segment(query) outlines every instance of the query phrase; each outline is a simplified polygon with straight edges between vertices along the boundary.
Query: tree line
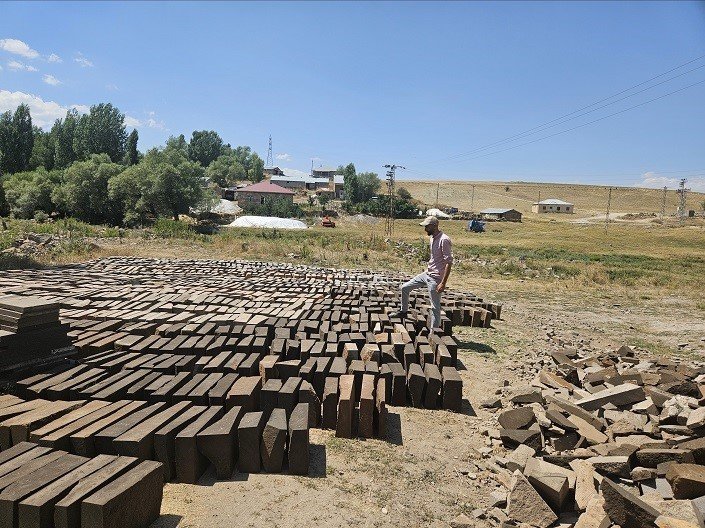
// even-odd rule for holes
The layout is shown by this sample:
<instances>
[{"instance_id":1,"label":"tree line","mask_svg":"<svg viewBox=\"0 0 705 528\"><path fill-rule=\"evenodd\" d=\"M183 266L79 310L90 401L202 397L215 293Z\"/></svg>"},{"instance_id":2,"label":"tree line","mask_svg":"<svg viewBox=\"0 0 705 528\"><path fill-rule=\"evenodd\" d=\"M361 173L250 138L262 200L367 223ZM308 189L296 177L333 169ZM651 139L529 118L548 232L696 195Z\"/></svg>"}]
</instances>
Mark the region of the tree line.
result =
<instances>
[{"instance_id":1,"label":"tree line","mask_svg":"<svg viewBox=\"0 0 705 528\"><path fill-rule=\"evenodd\" d=\"M175 218L193 208L207 208L216 198L209 184L225 187L241 180L260 181L264 178L264 162L249 146L230 147L215 131L194 131L188 143L184 135L170 137L164 146L150 149L143 154L138 149L138 133L136 129L127 134L124 115L110 103L102 103L91 107L87 114L79 114L77 110L69 110L64 119L57 119L49 132L33 125L29 106L22 104L13 112L0 113L0 215L11 214L19 218L44 217L48 215L72 216L87 222L130 226L141 225L158 216L171 216Z\"/></svg>"}]
</instances>

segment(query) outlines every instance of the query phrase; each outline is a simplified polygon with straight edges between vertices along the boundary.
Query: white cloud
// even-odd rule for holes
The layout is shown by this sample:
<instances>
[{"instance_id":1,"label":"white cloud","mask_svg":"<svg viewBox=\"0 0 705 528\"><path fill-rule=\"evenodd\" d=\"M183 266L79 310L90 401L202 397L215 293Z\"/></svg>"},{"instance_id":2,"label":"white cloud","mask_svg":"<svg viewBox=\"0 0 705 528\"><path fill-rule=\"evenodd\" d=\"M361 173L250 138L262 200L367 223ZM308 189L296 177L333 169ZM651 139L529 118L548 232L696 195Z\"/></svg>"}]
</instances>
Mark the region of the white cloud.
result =
<instances>
[{"instance_id":1,"label":"white cloud","mask_svg":"<svg viewBox=\"0 0 705 528\"><path fill-rule=\"evenodd\" d=\"M77 63L82 67L93 67L94 65L91 61L84 57L82 53L79 52L77 57L73 60Z\"/></svg>"},{"instance_id":2,"label":"white cloud","mask_svg":"<svg viewBox=\"0 0 705 528\"><path fill-rule=\"evenodd\" d=\"M39 56L39 53L35 50L31 48L23 41L16 39L0 39L0 49L18 55L28 58L33 59Z\"/></svg>"},{"instance_id":3,"label":"white cloud","mask_svg":"<svg viewBox=\"0 0 705 528\"><path fill-rule=\"evenodd\" d=\"M142 126L142 123L137 119L133 117L129 116L126 115L124 120L125 126L133 128L138 128Z\"/></svg>"},{"instance_id":4,"label":"white cloud","mask_svg":"<svg viewBox=\"0 0 705 528\"><path fill-rule=\"evenodd\" d=\"M72 105L65 107L53 101L45 101L37 96L18 91L12 92L5 90L0 90L0 113L9 110L14 111L21 104L26 104L29 106L32 118L34 124L43 128L47 128L51 127L56 119L60 118L64 118L68 109L74 108L83 113L87 112L88 108L84 105Z\"/></svg>"},{"instance_id":5,"label":"white cloud","mask_svg":"<svg viewBox=\"0 0 705 528\"><path fill-rule=\"evenodd\" d=\"M57 55L53 53L47 57L48 62L61 63L64 61Z\"/></svg>"},{"instance_id":6,"label":"white cloud","mask_svg":"<svg viewBox=\"0 0 705 528\"><path fill-rule=\"evenodd\" d=\"M306 171L302 171L297 169L289 168L281 168L285 175L290 176L303 177L310 176L310 172Z\"/></svg>"},{"instance_id":7,"label":"white cloud","mask_svg":"<svg viewBox=\"0 0 705 528\"><path fill-rule=\"evenodd\" d=\"M280 153L275 156L277 160L290 161L291 161L292 158L290 154L286 153Z\"/></svg>"},{"instance_id":8,"label":"white cloud","mask_svg":"<svg viewBox=\"0 0 705 528\"><path fill-rule=\"evenodd\" d=\"M19 61L13 60L9 60L7 66L12 70L17 71L21 70L25 71L34 72L39 71L35 67L23 63Z\"/></svg>"},{"instance_id":9,"label":"white cloud","mask_svg":"<svg viewBox=\"0 0 705 528\"><path fill-rule=\"evenodd\" d=\"M113 91L118 91L119 89L117 85L113 84L107 84L106 87L106 89Z\"/></svg>"},{"instance_id":10,"label":"white cloud","mask_svg":"<svg viewBox=\"0 0 705 528\"><path fill-rule=\"evenodd\" d=\"M61 84L61 80L60 82L55 76L49 74L45 74L43 77L43 82L50 85L55 86Z\"/></svg>"},{"instance_id":11,"label":"white cloud","mask_svg":"<svg viewBox=\"0 0 705 528\"><path fill-rule=\"evenodd\" d=\"M148 118L144 120L142 120L126 115L125 120L125 125L134 128L151 128L166 131L170 130L165 126L163 121L157 119L156 113L153 111L149 111L151 112L147 112Z\"/></svg>"},{"instance_id":12,"label":"white cloud","mask_svg":"<svg viewBox=\"0 0 705 528\"><path fill-rule=\"evenodd\" d=\"M669 190L673 190L679 187L680 181L681 178L676 178L659 175L659 173L650 171L643 174L641 182L636 185L640 187L659 188L668 187ZM701 176L697 176L687 178L686 187L697 192L705 192L705 177Z\"/></svg>"}]
</instances>

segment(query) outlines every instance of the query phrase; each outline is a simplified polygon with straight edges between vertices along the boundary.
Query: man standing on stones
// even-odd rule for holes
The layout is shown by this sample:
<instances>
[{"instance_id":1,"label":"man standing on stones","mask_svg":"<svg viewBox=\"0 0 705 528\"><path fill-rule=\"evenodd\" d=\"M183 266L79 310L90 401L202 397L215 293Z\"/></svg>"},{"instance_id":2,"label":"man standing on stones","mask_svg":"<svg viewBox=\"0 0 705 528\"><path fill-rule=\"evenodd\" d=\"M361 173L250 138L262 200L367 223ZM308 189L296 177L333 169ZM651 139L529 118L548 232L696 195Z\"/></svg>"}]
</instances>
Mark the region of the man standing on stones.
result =
<instances>
[{"instance_id":1,"label":"man standing on stones","mask_svg":"<svg viewBox=\"0 0 705 528\"><path fill-rule=\"evenodd\" d=\"M430 300L432 305L432 312L431 329L440 327L441 312L440 301L441 293L445 290L447 281L450 274L453 260L451 245L451 239L439 229L437 217L430 216L420 223L430 238L430 257L426 272L417 275L401 286L401 311L389 313L389 317L405 317L408 311L409 294L412 290L424 287L428 288Z\"/></svg>"}]
</instances>

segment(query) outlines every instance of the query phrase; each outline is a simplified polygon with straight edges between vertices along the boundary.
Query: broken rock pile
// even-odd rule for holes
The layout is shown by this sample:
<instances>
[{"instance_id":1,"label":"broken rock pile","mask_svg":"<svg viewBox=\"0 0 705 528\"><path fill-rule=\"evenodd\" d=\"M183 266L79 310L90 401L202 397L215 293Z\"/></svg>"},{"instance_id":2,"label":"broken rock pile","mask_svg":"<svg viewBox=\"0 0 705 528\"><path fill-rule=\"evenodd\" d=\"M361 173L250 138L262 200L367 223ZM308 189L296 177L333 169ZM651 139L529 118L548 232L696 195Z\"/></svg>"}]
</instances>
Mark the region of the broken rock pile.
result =
<instances>
[{"instance_id":1,"label":"broken rock pile","mask_svg":"<svg viewBox=\"0 0 705 528\"><path fill-rule=\"evenodd\" d=\"M624 346L617 351L586 357L573 348L551 353L554 365L543 368L529 386L513 388L509 394L512 407L498 412L499 429L488 433L512 452L505 457L496 457L498 477L509 490L506 504L507 526L519 523L545 528L557 522L578 528L620 526L624 528L705 526L705 367L669 359L639 359L631 348Z\"/></svg>"}]
</instances>

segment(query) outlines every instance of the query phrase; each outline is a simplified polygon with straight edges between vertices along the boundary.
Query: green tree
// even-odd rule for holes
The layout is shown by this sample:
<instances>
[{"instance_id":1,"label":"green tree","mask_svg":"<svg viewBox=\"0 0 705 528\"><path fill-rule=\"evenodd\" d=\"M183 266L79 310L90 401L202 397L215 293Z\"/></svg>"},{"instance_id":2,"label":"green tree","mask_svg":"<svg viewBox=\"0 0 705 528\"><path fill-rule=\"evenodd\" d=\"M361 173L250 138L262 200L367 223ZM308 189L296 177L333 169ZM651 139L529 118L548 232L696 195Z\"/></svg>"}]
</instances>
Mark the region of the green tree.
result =
<instances>
[{"instance_id":1,"label":"green tree","mask_svg":"<svg viewBox=\"0 0 705 528\"><path fill-rule=\"evenodd\" d=\"M55 140L54 136L49 132L44 132L41 128L34 126L34 144L32 154L30 160L30 168L34 170L40 167L44 167L48 170L54 169Z\"/></svg>"},{"instance_id":2,"label":"green tree","mask_svg":"<svg viewBox=\"0 0 705 528\"><path fill-rule=\"evenodd\" d=\"M13 116L13 130L15 135L16 147L16 160L13 172L29 170L30 163L34 142L34 133L29 106L22 103L16 110Z\"/></svg>"},{"instance_id":3,"label":"green tree","mask_svg":"<svg viewBox=\"0 0 705 528\"><path fill-rule=\"evenodd\" d=\"M148 219L163 216L170 216L176 220L179 214L188 213L190 208L209 206L215 201L215 195L202 185L204 170L199 163L189 160L182 149L178 147L178 138L164 149L150 149L139 164L130 167L111 179L108 186L108 197L121 207L123 223L130 225L143 225Z\"/></svg>"},{"instance_id":4,"label":"green tree","mask_svg":"<svg viewBox=\"0 0 705 528\"><path fill-rule=\"evenodd\" d=\"M54 137L54 167L61 169L66 168L78 158L74 148L74 138L79 118L77 110L73 109L68 111L64 120L57 119L52 128L51 133Z\"/></svg>"},{"instance_id":5,"label":"green tree","mask_svg":"<svg viewBox=\"0 0 705 528\"><path fill-rule=\"evenodd\" d=\"M182 153L184 157L188 157L188 145L183 134L178 135L180 136L170 136L166 142L165 151L177 151Z\"/></svg>"},{"instance_id":6,"label":"green tree","mask_svg":"<svg viewBox=\"0 0 705 528\"><path fill-rule=\"evenodd\" d=\"M264 178L264 161L255 153L253 153L250 158L250 167L248 171L248 179L256 183L262 181Z\"/></svg>"},{"instance_id":7,"label":"green tree","mask_svg":"<svg viewBox=\"0 0 705 528\"><path fill-rule=\"evenodd\" d=\"M93 154L107 154L112 162L118 163L124 159L126 148L127 135L124 123L124 115L110 103L103 103L91 106L89 113L81 116L78 121L73 140L73 148L79 158L86 160Z\"/></svg>"},{"instance_id":8,"label":"green tree","mask_svg":"<svg viewBox=\"0 0 705 528\"><path fill-rule=\"evenodd\" d=\"M357 196L356 198L358 202L365 202L371 199L379 192L380 182L378 175L373 172L365 172L357 174Z\"/></svg>"},{"instance_id":9,"label":"green tree","mask_svg":"<svg viewBox=\"0 0 705 528\"><path fill-rule=\"evenodd\" d=\"M55 202L62 212L79 219L91 223L109 223L113 224L119 221L119 211L114 203L108 196L108 181L124 170L123 166L112 162L108 154L94 154L87 160L73 163L64 173L64 180L61 186L56 189L52 196Z\"/></svg>"},{"instance_id":10,"label":"green tree","mask_svg":"<svg viewBox=\"0 0 705 528\"><path fill-rule=\"evenodd\" d=\"M404 200L408 201L412 199L412 196L410 192L404 187L399 187L397 190L397 195Z\"/></svg>"},{"instance_id":11,"label":"green tree","mask_svg":"<svg viewBox=\"0 0 705 528\"><path fill-rule=\"evenodd\" d=\"M137 164L140 160L140 154L137 147L138 141L138 133L136 129L133 129L131 133L128 136L126 145L126 149L125 164L129 166Z\"/></svg>"},{"instance_id":12,"label":"green tree","mask_svg":"<svg viewBox=\"0 0 705 528\"><path fill-rule=\"evenodd\" d=\"M339 165L338 172L343 175L343 179L345 200L350 203L357 203L358 199L358 181L355 166L352 162L345 166Z\"/></svg>"},{"instance_id":13,"label":"green tree","mask_svg":"<svg viewBox=\"0 0 705 528\"><path fill-rule=\"evenodd\" d=\"M192 161L198 162L203 168L207 167L222 154L224 145L222 140L216 131L194 131L188 146L188 158Z\"/></svg>"},{"instance_id":14,"label":"green tree","mask_svg":"<svg viewBox=\"0 0 705 528\"><path fill-rule=\"evenodd\" d=\"M235 155L231 154L225 154L220 156L209 165L205 173L209 180L215 183L221 187L227 187L233 185L236 181L241 180L246 178L246 173L244 168Z\"/></svg>"},{"instance_id":15,"label":"green tree","mask_svg":"<svg viewBox=\"0 0 705 528\"><path fill-rule=\"evenodd\" d=\"M47 171L43 166L35 171L16 173L4 179L3 183L6 205L10 213L19 218L32 219L37 211L42 211L47 214L51 214L56 208L52 197L53 193L61 182L61 171Z\"/></svg>"},{"instance_id":16,"label":"green tree","mask_svg":"<svg viewBox=\"0 0 705 528\"><path fill-rule=\"evenodd\" d=\"M13 166L15 154L15 144L11 110L0 114L0 174L8 174Z\"/></svg>"},{"instance_id":17,"label":"green tree","mask_svg":"<svg viewBox=\"0 0 705 528\"><path fill-rule=\"evenodd\" d=\"M5 173L14 173L28 170L30 166L30 161L34 144L34 132L29 107L22 103L13 114L8 111L0 116L0 172Z\"/></svg>"}]
</instances>

